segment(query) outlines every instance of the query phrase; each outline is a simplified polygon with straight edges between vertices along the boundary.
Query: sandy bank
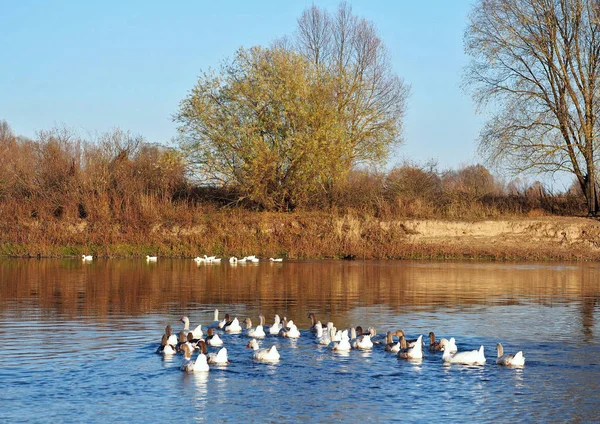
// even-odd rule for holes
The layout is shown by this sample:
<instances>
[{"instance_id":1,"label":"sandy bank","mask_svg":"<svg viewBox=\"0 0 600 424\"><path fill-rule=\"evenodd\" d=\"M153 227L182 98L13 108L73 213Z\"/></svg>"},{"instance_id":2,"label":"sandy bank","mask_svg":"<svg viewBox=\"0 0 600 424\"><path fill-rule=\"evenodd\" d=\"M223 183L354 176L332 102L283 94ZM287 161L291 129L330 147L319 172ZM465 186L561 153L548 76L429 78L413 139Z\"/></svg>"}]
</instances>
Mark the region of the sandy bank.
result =
<instances>
[{"instance_id":1,"label":"sandy bank","mask_svg":"<svg viewBox=\"0 0 600 424\"><path fill-rule=\"evenodd\" d=\"M152 223L143 227L133 228L113 223L103 225L84 222L36 221L0 224L0 254L7 256L71 256L84 252L102 256L138 256L152 253L160 256L191 257L201 254L214 254L222 256L256 254L264 257L281 256L293 259L305 258L428 259L554 260L600 260L600 222L592 219L561 217L518 218L476 221L453 221L429 219L404 219L384 220L369 216L340 215L334 216L322 213L285 214L225 211L196 217L193 222Z\"/></svg>"}]
</instances>

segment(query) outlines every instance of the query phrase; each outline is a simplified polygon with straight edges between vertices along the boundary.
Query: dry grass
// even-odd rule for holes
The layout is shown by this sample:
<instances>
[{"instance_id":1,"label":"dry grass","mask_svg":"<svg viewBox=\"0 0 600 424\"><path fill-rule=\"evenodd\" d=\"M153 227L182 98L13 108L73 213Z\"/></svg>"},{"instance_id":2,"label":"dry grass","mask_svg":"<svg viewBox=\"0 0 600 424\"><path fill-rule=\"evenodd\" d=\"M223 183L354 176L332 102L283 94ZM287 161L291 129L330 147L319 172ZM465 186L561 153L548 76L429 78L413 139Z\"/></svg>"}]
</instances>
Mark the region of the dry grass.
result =
<instances>
[{"instance_id":1,"label":"dry grass","mask_svg":"<svg viewBox=\"0 0 600 424\"><path fill-rule=\"evenodd\" d=\"M283 256L290 258L414 258L557 259L569 260L594 257L595 253L547 246L540 249L523 247L499 248L413 243L402 221L406 219L474 220L585 214L585 202L577 191L553 195L536 185L517 188L500 184L481 166L467 167L457 171L439 172L434 168L406 164L389 172L353 171L324 198L316 198L306 208L288 213L257 211L252 204L238 201L235 188L195 187L186 176L184 162L177 151L146 144L139 138L118 130L100 137L92 142L80 138L65 130L43 131L35 141L15 136L4 122L0 131L0 254L12 256L69 256L87 252L103 256L159 255L189 257L199 254Z\"/></svg>"}]
</instances>

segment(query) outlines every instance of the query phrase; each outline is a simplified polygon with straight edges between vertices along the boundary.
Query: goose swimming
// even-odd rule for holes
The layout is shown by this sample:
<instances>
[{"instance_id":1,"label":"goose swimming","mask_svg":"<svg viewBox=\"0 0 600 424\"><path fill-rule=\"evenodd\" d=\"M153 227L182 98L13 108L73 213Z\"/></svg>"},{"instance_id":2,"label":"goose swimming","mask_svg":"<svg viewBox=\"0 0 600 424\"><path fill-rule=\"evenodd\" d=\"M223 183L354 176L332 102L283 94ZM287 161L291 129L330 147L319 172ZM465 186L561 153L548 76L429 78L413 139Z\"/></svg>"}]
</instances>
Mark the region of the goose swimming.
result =
<instances>
[{"instance_id":1,"label":"goose swimming","mask_svg":"<svg viewBox=\"0 0 600 424\"><path fill-rule=\"evenodd\" d=\"M273 335L277 335L282 328L281 320L279 315L275 314L274 318L274 322L272 326L269 329L269 334Z\"/></svg>"},{"instance_id":2,"label":"goose swimming","mask_svg":"<svg viewBox=\"0 0 600 424\"><path fill-rule=\"evenodd\" d=\"M192 351L190 347L187 344L183 345L184 361L180 368L182 371L189 372L205 372L210 370L205 354L201 351L195 361L191 359ZM205 351L205 344L204 349Z\"/></svg>"},{"instance_id":3,"label":"goose swimming","mask_svg":"<svg viewBox=\"0 0 600 424\"><path fill-rule=\"evenodd\" d=\"M216 353L209 353L207 356L207 362L210 364L222 365L226 365L229 364L227 348L223 347Z\"/></svg>"},{"instance_id":4,"label":"goose swimming","mask_svg":"<svg viewBox=\"0 0 600 424\"><path fill-rule=\"evenodd\" d=\"M519 367L524 365L525 361L525 358L522 351L520 351L515 354L504 354L504 350L502 344L498 342L497 346L497 357L496 362L498 365Z\"/></svg>"},{"instance_id":5,"label":"goose swimming","mask_svg":"<svg viewBox=\"0 0 600 424\"><path fill-rule=\"evenodd\" d=\"M484 348L482 344L479 350L466 351L458 352L453 354L448 351L444 351L442 358L444 363L451 363L469 365L484 365L486 361L484 354Z\"/></svg>"},{"instance_id":6,"label":"goose swimming","mask_svg":"<svg viewBox=\"0 0 600 424\"><path fill-rule=\"evenodd\" d=\"M345 330L341 332L341 337L339 342L337 341L332 343L331 349L334 351L345 352L350 351L352 347L350 344L349 339L348 330Z\"/></svg>"},{"instance_id":7,"label":"goose swimming","mask_svg":"<svg viewBox=\"0 0 600 424\"><path fill-rule=\"evenodd\" d=\"M409 347L406 349L402 349L398 354L398 359L423 359L422 346L422 334L417 339L413 347ZM405 338L402 335L401 338Z\"/></svg>"},{"instance_id":8,"label":"goose swimming","mask_svg":"<svg viewBox=\"0 0 600 424\"><path fill-rule=\"evenodd\" d=\"M223 342L219 335L215 333L213 328L209 328L207 334L206 340L205 341L207 345L216 347L224 345L223 344Z\"/></svg>"},{"instance_id":9,"label":"goose swimming","mask_svg":"<svg viewBox=\"0 0 600 424\"><path fill-rule=\"evenodd\" d=\"M220 328L219 325L220 324L219 317L219 311L220 310L216 309L214 311L214 319L212 323L208 325L208 328Z\"/></svg>"},{"instance_id":10,"label":"goose swimming","mask_svg":"<svg viewBox=\"0 0 600 424\"><path fill-rule=\"evenodd\" d=\"M237 317L235 317L229 324L224 327L224 331L231 334L235 334L240 333L242 332L242 328Z\"/></svg>"},{"instance_id":11,"label":"goose swimming","mask_svg":"<svg viewBox=\"0 0 600 424\"><path fill-rule=\"evenodd\" d=\"M163 335L161 340L161 344L157 350L156 353L160 354L171 355L176 353L176 350L168 343L168 339L166 334L164 335Z\"/></svg>"},{"instance_id":12,"label":"goose swimming","mask_svg":"<svg viewBox=\"0 0 600 424\"><path fill-rule=\"evenodd\" d=\"M252 328L252 323L250 318L247 318L243 321L246 325L246 334L248 337L257 338L264 338L266 335L263 328L264 321L264 317L263 315L259 315L260 323L256 328Z\"/></svg>"},{"instance_id":13,"label":"goose swimming","mask_svg":"<svg viewBox=\"0 0 600 424\"><path fill-rule=\"evenodd\" d=\"M260 349L258 343L256 339L251 339L245 348L250 348L254 350L253 359L260 362L271 363L278 362L280 359L280 355L275 345L270 348L266 348Z\"/></svg>"}]
</instances>

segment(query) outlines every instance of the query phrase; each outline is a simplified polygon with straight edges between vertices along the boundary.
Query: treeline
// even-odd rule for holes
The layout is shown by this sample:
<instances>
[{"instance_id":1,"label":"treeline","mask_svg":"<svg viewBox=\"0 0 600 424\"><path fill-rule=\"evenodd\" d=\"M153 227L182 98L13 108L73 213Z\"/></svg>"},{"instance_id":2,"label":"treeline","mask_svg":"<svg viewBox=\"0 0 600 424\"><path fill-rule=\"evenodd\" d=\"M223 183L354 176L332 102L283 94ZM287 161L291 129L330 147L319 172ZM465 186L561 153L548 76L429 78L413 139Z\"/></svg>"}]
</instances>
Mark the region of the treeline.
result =
<instances>
[{"instance_id":1,"label":"treeline","mask_svg":"<svg viewBox=\"0 0 600 424\"><path fill-rule=\"evenodd\" d=\"M262 211L264 206L250 200L237 190L221 185L197 185L188 173L183 156L177 149L147 143L141 138L118 129L89 141L65 129L54 129L40 132L35 139L15 135L6 121L0 121L0 204L2 220L6 223L14 220L84 222L99 231L108 225L118 224L121 232L146 230L155 224L193 225L201 217L219 210ZM497 179L482 165L466 166L457 170L439 171L436 166L406 163L387 171L353 169L324 195L311 197L302 207L295 208L294 213L324 211L339 215L349 214L371 216L384 219L405 218L479 219L516 215L586 215L586 200L576 185L565 193L551 193L538 182L528 184L517 180L506 184Z\"/></svg>"}]
</instances>

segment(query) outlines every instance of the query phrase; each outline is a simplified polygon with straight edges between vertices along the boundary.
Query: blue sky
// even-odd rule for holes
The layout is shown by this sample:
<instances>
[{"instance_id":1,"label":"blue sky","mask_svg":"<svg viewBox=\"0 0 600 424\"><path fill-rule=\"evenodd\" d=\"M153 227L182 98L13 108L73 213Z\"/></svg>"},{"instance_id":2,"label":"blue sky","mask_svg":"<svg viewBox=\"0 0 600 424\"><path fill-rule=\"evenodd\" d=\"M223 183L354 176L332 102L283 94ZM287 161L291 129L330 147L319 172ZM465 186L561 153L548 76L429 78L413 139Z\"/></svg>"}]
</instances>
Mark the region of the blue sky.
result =
<instances>
[{"instance_id":1,"label":"blue sky","mask_svg":"<svg viewBox=\"0 0 600 424\"><path fill-rule=\"evenodd\" d=\"M0 44L3 50L3 60L0 69L0 119L6 119L16 133L32 137L36 131L63 124L86 136L119 127L144 136L150 142L168 143L175 135L175 126L171 119L180 101L193 86L201 70L216 66L241 46L268 45L272 40L293 32L301 12L314 1L185 1L171 3L154 1L17 1L0 0ZM412 87L405 124L405 143L394 151L390 164L408 160L424 162L433 158L442 169L477 162L476 139L485 117L475 114L475 107L470 98L460 87L462 70L467 61L461 44L471 0L389 1L351 1L355 14L373 21L390 52L394 69ZM315 0L314 4L334 10L339 2Z\"/></svg>"}]
</instances>

